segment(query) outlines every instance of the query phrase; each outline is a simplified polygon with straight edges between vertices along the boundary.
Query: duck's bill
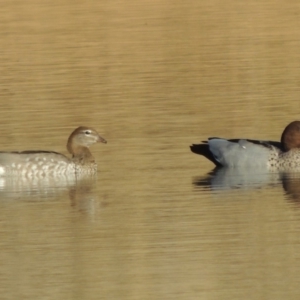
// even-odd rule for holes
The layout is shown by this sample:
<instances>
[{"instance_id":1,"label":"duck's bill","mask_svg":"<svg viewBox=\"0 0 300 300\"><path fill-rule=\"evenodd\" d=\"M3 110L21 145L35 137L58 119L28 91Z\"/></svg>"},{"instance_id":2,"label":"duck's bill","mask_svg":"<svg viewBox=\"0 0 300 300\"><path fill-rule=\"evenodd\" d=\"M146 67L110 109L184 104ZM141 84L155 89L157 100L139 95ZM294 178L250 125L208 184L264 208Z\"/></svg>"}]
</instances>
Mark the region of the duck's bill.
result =
<instances>
[{"instance_id":1,"label":"duck's bill","mask_svg":"<svg viewBox=\"0 0 300 300\"><path fill-rule=\"evenodd\" d=\"M98 138L98 142L104 143L108 143L107 142L103 137L99 136Z\"/></svg>"}]
</instances>

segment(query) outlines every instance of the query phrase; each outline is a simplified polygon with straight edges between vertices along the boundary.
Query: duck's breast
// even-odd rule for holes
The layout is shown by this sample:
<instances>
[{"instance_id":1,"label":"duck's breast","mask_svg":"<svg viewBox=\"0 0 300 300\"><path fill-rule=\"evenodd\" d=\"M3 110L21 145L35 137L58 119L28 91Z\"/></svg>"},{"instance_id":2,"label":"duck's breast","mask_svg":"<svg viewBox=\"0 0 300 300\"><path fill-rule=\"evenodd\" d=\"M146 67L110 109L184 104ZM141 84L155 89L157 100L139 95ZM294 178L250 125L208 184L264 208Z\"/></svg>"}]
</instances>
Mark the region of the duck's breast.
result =
<instances>
[{"instance_id":1,"label":"duck's breast","mask_svg":"<svg viewBox=\"0 0 300 300\"><path fill-rule=\"evenodd\" d=\"M300 150L299 148L295 148L288 151L281 153L278 160L278 168L282 171L294 171L299 172L300 170Z\"/></svg>"},{"instance_id":2,"label":"duck's breast","mask_svg":"<svg viewBox=\"0 0 300 300\"><path fill-rule=\"evenodd\" d=\"M271 145L266 146L266 145L251 142L243 139L233 142L225 139L213 138L208 141L210 151L211 151L217 161L221 164L226 167L268 167L270 158L277 159L280 150L275 147Z\"/></svg>"}]
</instances>

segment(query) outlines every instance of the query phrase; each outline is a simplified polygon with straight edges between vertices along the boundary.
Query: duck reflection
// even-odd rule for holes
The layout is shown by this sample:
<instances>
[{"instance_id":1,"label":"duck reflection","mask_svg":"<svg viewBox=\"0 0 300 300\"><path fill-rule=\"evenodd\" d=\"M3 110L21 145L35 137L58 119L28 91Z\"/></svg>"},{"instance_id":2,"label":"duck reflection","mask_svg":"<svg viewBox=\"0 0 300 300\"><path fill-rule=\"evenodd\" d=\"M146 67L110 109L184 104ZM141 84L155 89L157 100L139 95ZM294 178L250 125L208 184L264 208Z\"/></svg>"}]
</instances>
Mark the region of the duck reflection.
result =
<instances>
[{"instance_id":1,"label":"duck reflection","mask_svg":"<svg viewBox=\"0 0 300 300\"><path fill-rule=\"evenodd\" d=\"M282 184L285 192L289 199L294 202L300 203L300 173L284 173L281 178Z\"/></svg>"},{"instance_id":2,"label":"duck reflection","mask_svg":"<svg viewBox=\"0 0 300 300\"><path fill-rule=\"evenodd\" d=\"M8 200L12 199L16 200L37 201L52 200L56 198L68 198L70 201L72 206L82 209L92 211L97 198L96 188L97 176L60 176L50 177L52 176L30 178L14 176L10 176L0 177L0 201Z\"/></svg>"},{"instance_id":3,"label":"duck reflection","mask_svg":"<svg viewBox=\"0 0 300 300\"><path fill-rule=\"evenodd\" d=\"M262 170L248 169L246 172L244 169L226 168L216 168L204 176L200 176L193 179L194 186L212 190L217 192L220 191L238 189L248 190L273 186L282 185L286 194L291 201L300 203L300 172L270 172Z\"/></svg>"},{"instance_id":4,"label":"duck reflection","mask_svg":"<svg viewBox=\"0 0 300 300\"><path fill-rule=\"evenodd\" d=\"M196 186L208 187L216 191L220 190L241 189L245 189L260 188L266 185L276 185L280 182L281 174L279 173L274 173L262 170L252 169L254 170L248 169L246 172L244 169L234 168L216 168L205 176L194 178L193 183Z\"/></svg>"}]
</instances>

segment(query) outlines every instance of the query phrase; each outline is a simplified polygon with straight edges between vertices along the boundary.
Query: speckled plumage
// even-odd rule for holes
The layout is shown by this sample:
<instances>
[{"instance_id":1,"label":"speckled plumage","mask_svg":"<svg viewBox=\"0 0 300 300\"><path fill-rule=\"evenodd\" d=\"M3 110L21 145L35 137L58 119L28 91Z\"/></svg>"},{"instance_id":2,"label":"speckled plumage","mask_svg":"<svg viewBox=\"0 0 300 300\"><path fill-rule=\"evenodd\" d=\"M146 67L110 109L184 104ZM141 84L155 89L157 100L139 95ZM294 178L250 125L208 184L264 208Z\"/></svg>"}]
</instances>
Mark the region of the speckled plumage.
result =
<instances>
[{"instance_id":1,"label":"speckled plumage","mask_svg":"<svg viewBox=\"0 0 300 300\"><path fill-rule=\"evenodd\" d=\"M276 162L274 165L275 169L281 170L284 171L300 171L300 149L296 148L297 149L292 149L286 152L282 152L280 153Z\"/></svg>"}]
</instances>

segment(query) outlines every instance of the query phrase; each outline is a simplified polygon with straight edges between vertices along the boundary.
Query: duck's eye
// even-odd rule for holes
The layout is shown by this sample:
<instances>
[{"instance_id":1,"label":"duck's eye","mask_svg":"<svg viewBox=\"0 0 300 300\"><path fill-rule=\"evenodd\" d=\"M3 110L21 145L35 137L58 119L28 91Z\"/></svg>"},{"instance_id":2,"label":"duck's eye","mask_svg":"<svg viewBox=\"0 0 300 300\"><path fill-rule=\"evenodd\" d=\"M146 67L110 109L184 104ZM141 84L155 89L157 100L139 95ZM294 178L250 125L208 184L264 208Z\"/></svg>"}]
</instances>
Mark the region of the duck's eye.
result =
<instances>
[{"instance_id":1,"label":"duck's eye","mask_svg":"<svg viewBox=\"0 0 300 300\"><path fill-rule=\"evenodd\" d=\"M91 131L90 130L86 130L85 133L86 135L90 135L91 133Z\"/></svg>"}]
</instances>

